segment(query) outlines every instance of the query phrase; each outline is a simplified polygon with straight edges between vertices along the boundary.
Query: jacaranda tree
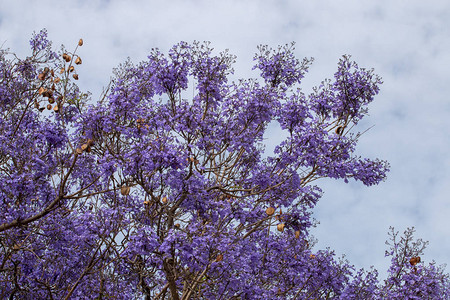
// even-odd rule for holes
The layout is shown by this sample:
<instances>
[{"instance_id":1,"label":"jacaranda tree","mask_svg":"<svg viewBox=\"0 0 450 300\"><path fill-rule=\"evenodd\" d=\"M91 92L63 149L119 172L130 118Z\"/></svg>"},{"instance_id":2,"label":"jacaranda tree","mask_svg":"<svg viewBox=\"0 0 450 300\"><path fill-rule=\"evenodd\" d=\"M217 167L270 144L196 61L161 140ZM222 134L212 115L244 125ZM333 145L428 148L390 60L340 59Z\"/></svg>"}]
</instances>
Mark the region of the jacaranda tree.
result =
<instances>
[{"instance_id":1,"label":"jacaranda tree","mask_svg":"<svg viewBox=\"0 0 450 300\"><path fill-rule=\"evenodd\" d=\"M337 258L331 250L312 251L312 238L308 233L313 225L311 211L323 193L315 184L320 178L353 179L369 186L385 180L389 165L384 161L358 157L353 153L360 134L353 128L367 113L367 107L379 90L381 79L371 70L361 68L347 56L342 57L332 80L325 80L307 96L298 87L313 59L295 59L293 44L274 49L261 45L254 59L261 78L229 82L235 57L226 52L215 54L208 43L178 43L166 55L154 48L147 60L137 65L127 62L117 68L111 82L96 102L74 84L82 74L81 39L73 52L63 48L56 54L43 29L31 39L31 55L22 59L4 49L0 54L0 298L19 299L368 299L449 299L449 279L443 268L419 260L426 243L412 239L413 229L408 229L402 238L392 229L388 254L392 259L387 280L379 280L376 270L357 270L344 259ZM264 153L265 131L272 122L277 122L287 137L270 153Z\"/></svg>"}]
</instances>

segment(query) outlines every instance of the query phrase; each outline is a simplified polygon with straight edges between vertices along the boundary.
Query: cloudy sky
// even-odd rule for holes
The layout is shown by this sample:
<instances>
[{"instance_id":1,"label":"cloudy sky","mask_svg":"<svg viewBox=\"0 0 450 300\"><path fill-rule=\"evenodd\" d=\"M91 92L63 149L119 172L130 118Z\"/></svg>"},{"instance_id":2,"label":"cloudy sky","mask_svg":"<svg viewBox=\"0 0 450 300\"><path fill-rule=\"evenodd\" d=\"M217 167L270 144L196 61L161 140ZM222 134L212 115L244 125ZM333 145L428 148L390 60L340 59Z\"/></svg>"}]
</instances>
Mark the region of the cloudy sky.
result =
<instances>
[{"instance_id":1,"label":"cloudy sky","mask_svg":"<svg viewBox=\"0 0 450 300\"><path fill-rule=\"evenodd\" d=\"M165 1L141 0L119 1L110 0L52 1L0 0L0 46L11 50L22 57L28 55L30 34L45 27L55 47L63 44L69 49L73 49L81 36L86 44L78 51L84 62L79 71L81 89L92 91L94 100L109 81L112 68L130 57L135 63L145 59L151 48L157 47L165 51L178 41L209 40L217 50L228 49L239 58L235 67L238 77L256 77L256 73L250 71L257 44L267 44L274 47L295 41L297 57L314 57L315 61L304 81L305 92L325 78L333 77L339 56L349 53L362 67L373 68L384 80L380 93L370 107L370 116L357 128L362 131L374 125L360 140L358 153L371 158L378 157L390 161L391 169L387 182L369 188L357 183L346 184L341 181L325 180L320 183L326 193L315 209L315 217L321 222L313 233L319 241L316 248L332 247L338 255L344 254L357 268L374 266L383 274L389 263L384 254L387 232L390 225L401 231L413 225L417 230L417 236L429 240L430 244L423 258L427 263L433 259L439 264L450 263L450 72L450 2L445 0L411 1L380 0L366 1L337 0L221 1L203 0ZM271 128L268 137L268 147L276 141L276 128Z\"/></svg>"}]
</instances>

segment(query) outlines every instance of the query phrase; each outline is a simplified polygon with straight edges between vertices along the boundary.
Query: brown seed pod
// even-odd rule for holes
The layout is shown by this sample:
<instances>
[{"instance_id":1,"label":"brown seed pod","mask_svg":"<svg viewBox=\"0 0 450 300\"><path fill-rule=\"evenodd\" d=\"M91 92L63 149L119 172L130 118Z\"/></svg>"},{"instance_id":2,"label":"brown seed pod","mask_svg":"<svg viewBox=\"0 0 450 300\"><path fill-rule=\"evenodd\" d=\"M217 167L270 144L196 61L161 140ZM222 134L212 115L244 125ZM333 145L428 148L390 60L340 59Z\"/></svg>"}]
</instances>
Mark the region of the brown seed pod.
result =
<instances>
[{"instance_id":1,"label":"brown seed pod","mask_svg":"<svg viewBox=\"0 0 450 300\"><path fill-rule=\"evenodd\" d=\"M273 207L269 207L266 209L266 213L268 216L272 216L274 214L275 210Z\"/></svg>"},{"instance_id":2,"label":"brown seed pod","mask_svg":"<svg viewBox=\"0 0 450 300\"><path fill-rule=\"evenodd\" d=\"M295 237L297 240L300 236L300 231L298 230L296 231L295 232Z\"/></svg>"},{"instance_id":3,"label":"brown seed pod","mask_svg":"<svg viewBox=\"0 0 450 300\"><path fill-rule=\"evenodd\" d=\"M54 83L59 83L60 82L60 78L56 77L54 80Z\"/></svg>"},{"instance_id":4,"label":"brown seed pod","mask_svg":"<svg viewBox=\"0 0 450 300\"><path fill-rule=\"evenodd\" d=\"M69 72L73 72L75 70L74 66L70 66L69 68Z\"/></svg>"},{"instance_id":5,"label":"brown seed pod","mask_svg":"<svg viewBox=\"0 0 450 300\"><path fill-rule=\"evenodd\" d=\"M63 54L63 58L66 62L70 62L71 60L71 59L70 55L69 55L65 53Z\"/></svg>"},{"instance_id":6,"label":"brown seed pod","mask_svg":"<svg viewBox=\"0 0 450 300\"><path fill-rule=\"evenodd\" d=\"M343 131L344 131L344 127L342 126L338 126L335 131L337 133L335 134L342 135Z\"/></svg>"},{"instance_id":7,"label":"brown seed pod","mask_svg":"<svg viewBox=\"0 0 450 300\"><path fill-rule=\"evenodd\" d=\"M223 255L222 254L218 254L216 258L216 262L219 262L223 260Z\"/></svg>"},{"instance_id":8,"label":"brown seed pod","mask_svg":"<svg viewBox=\"0 0 450 300\"><path fill-rule=\"evenodd\" d=\"M65 69L63 68L62 69L61 67L60 72L62 75L65 71Z\"/></svg>"},{"instance_id":9,"label":"brown seed pod","mask_svg":"<svg viewBox=\"0 0 450 300\"><path fill-rule=\"evenodd\" d=\"M57 111L58 113L59 109L58 105L55 105L53 109L56 113Z\"/></svg>"},{"instance_id":10,"label":"brown seed pod","mask_svg":"<svg viewBox=\"0 0 450 300\"><path fill-rule=\"evenodd\" d=\"M73 78L76 80L78 80L79 79L78 74L73 74Z\"/></svg>"},{"instance_id":11,"label":"brown seed pod","mask_svg":"<svg viewBox=\"0 0 450 300\"><path fill-rule=\"evenodd\" d=\"M314 259L315 257L315 255L314 254L310 254L310 258Z\"/></svg>"},{"instance_id":12,"label":"brown seed pod","mask_svg":"<svg viewBox=\"0 0 450 300\"><path fill-rule=\"evenodd\" d=\"M124 194L124 196L129 194L130 190L130 187L128 186L122 186L120 191L123 196Z\"/></svg>"},{"instance_id":13,"label":"brown seed pod","mask_svg":"<svg viewBox=\"0 0 450 300\"><path fill-rule=\"evenodd\" d=\"M414 266L415 265L421 261L420 257L412 257L410 260L410 264Z\"/></svg>"},{"instance_id":14,"label":"brown seed pod","mask_svg":"<svg viewBox=\"0 0 450 300\"><path fill-rule=\"evenodd\" d=\"M162 199L162 201L165 205L168 201L168 200L166 196L165 195Z\"/></svg>"},{"instance_id":15,"label":"brown seed pod","mask_svg":"<svg viewBox=\"0 0 450 300\"><path fill-rule=\"evenodd\" d=\"M51 110L52 109L52 105L50 104L48 104L47 107L48 110Z\"/></svg>"},{"instance_id":16,"label":"brown seed pod","mask_svg":"<svg viewBox=\"0 0 450 300\"><path fill-rule=\"evenodd\" d=\"M277 225L277 230L281 232L285 231L284 230L285 224L283 223L281 223Z\"/></svg>"},{"instance_id":17,"label":"brown seed pod","mask_svg":"<svg viewBox=\"0 0 450 300\"><path fill-rule=\"evenodd\" d=\"M89 145L86 149L86 152L90 153L91 152L91 148Z\"/></svg>"},{"instance_id":18,"label":"brown seed pod","mask_svg":"<svg viewBox=\"0 0 450 300\"><path fill-rule=\"evenodd\" d=\"M151 202L147 200L143 202L144 204L145 205L149 205L150 203Z\"/></svg>"},{"instance_id":19,"label":"brown seed pod","mask_svg":"<svg viewBox=\"0 0 450 300\"><path fill-rule=\"evenodd\" d=\"M75 64L79 65L82 64L82 61L80 57L77 57L76 61L75 59Z\"/></svg>"},{"instance_id":20,"label":"brown seed pod","mask_svg":"<svg viewBox=\"0 0 450 300\"><path fill-rule=\"evenodd\" d=\"M55 70L51 69L50 73L53 78L54 76L54 71Z\"/></svg>"},{"instance_id":21,"label":"brown seed pod","mask_svg":"<svg viewBox=\"0 0 450 300\"><path fill-rule=\"evenodd\" d=\"M76 151L77 154L82 154L82 152L83 152L81 148L77 148Z\"/></svg>"},{"instance_id":22,"label":"brown seed pod","mask_svg":"<svg viewBox=\"0 0 450 300\"><path fill-rule=\"evenodd\" d=\"M38 89L38 93L41 95L45 92L45 88L41 87Z\"/></svg>"},{"instance_id":23,"label":"brown seed pod","mask_svg":"<svg viewBox=\"0 0 450 300\"><path fill-rule=\"evenodd\" d=\"M53 93L53 91L51 90L45 90L42 94L42 96L47 97L52 97Z\"/></svg>"},{"instance_id":24,"label":"brown seed pod","mask_svg":"<svg viewBox=\"0 0 450 300\"><path fill-rule=\"evenodd\" d=\"M49 97L48 100L49 103L52 104L56 101L55 100L53 97Z\"/></svg>"},{"instance_id":25,"label":"brown seed pod","mask_svg":"<svg viewBox=\"0 0 450 300\"><path fill-rule=\"evenodd\" d=\"M81 147L81 148L84 152L89 146L88 144L83 144Z\"/></svg>"},{"instance_id":26,"label":"brown seed pod","mask_svg":"<svg viewBox=\"0 0 450 300\"><path fill-rule=\"evenodd\" d=\"M91 146L95 143L94 142L93 139L88 139L87 142L88 145Z\"/></svg>"},{"instance_id":27,"label":"brown seed pod","mask_svg":"<svg viewBox=\"0 0 450 300\"><path fill-rule=\"evenodd\" d=\"M43 81L44 79L45 81L46 74L42 73L41 72L38 76L38 79Z\"/></svg>"},{"instance_id":28,"label":"brown seed pod","mask_svg":"<svg viewBox=\"0 0 450 300\"><path fill-rule=\"evenodd\" d=\"M80 38L78 42L78 46L82 46L83 44L83 39Z\"/></svg>"}]
</instances>

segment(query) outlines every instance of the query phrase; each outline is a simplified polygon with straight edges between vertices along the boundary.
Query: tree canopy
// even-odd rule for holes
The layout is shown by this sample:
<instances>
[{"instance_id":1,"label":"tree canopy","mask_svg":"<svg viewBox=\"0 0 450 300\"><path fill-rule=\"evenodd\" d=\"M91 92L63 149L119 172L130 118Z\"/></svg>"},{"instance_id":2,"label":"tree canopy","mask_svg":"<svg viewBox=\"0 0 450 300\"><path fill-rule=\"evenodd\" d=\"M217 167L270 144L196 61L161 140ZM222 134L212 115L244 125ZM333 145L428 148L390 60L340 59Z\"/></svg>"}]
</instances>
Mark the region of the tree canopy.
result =
<instances>
[{"instance_id":1,"label":"tree canopy","mask_svg":"<svg viewBox=\"0 0 450 300\"><path fill-rule=\"evenodd\" d=\"M116 68L110 84L97 101L77 87L76 82L82 75L81 40L72 52L63 47L56 53L43 29L31 38L31 55L23 59L6 50L0 50L0 216L0 297L14 299L65 299L74 298L107 299L445 299L449 297L449 277L433 262L425 264L420 258L427 243L413 238L414 229L407 229L402 237L392 228L389 248L385 254L393 259L387 280L379 280L377 270L356 270L348 261L336 257L332 250L312 251L313 240L309 232L314 223L310 213L323 193L316 183L322 178L360 181L369 187L385 180L389 167L387 161L359 157L354 153L360 134L354 128L365 115L382 82L373 70L359 67L347 54L339 60L333 79L325 79L308 95L299 86L313 60L295 58L294 44L277 47L259 46L254 59L260 78L229 81L236 58L227 51L216 53L209 43L178 43L165 54L156 48L151 51L147 60L135 65L128 61ZM264 133L271 122L277 122L287 137L270 153L264 152Z\"/></svg>"}]
</instances>

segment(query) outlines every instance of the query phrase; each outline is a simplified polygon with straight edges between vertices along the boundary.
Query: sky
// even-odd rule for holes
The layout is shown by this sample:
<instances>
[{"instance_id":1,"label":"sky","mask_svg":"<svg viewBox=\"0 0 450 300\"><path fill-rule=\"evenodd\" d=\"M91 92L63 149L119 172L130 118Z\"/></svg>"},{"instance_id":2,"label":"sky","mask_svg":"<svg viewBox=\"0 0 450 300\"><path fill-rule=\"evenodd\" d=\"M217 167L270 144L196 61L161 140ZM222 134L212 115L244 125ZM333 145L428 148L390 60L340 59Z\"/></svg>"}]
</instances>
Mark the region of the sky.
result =
<instances>
[{"instance_id":1,"label":"sky","mask_svg":"<svg viewBox=\"0 0 450 300\"><path fill-rule=\"evenodd\" d=\"M236 77L246 78L259 76L252 68L257 45L264 44L274 47L295 41L297 58L314 57L315 61L303 81L303 91L307 94L325 78L332 78L342 54L350 54L361 67L374 68L384 81L379 94L369 108L369 115L357 126L360 131L370 128L360 139L357 151L362 157L387 159L392 167L386 182L374 187L367 187L357 182L346 184L342 181L324 180L318 182L325 194L314 210L314 217L321 223L311 232L318 240L316 249L332 248L338 256L344 255L357 268L368 268L373 265L383 275L389 266L389 260L384 257L385 243L390 226L401 232L413 225L416 229L416 236L430 242L422 259L426 263L434 260L439 264L450 264L450 83L450 2L444 0L410 1L390 0L273 0L250 1L180 0L167 1L141 0L118 1L82 0L63 1L49 0L32 1L18 0L0 0L0 47L9 49L20 57L29 56L29 40L33 32L46 28L55 48L63 44L69 49L74 49L80 37L84 39L84 46L77 51L84 63L78 68L80 89L92 92L92 99L98 99L103 87L108 84L113 69L129 57L136 63L145 59L151 48L159 48L164 52L179 41L210 41L212 46L219 51L227 49L238 57L235 65ZM280 135L277 128L272 126L266 136L268 150L278 142Z\"/></svg>"}]
</instances>

